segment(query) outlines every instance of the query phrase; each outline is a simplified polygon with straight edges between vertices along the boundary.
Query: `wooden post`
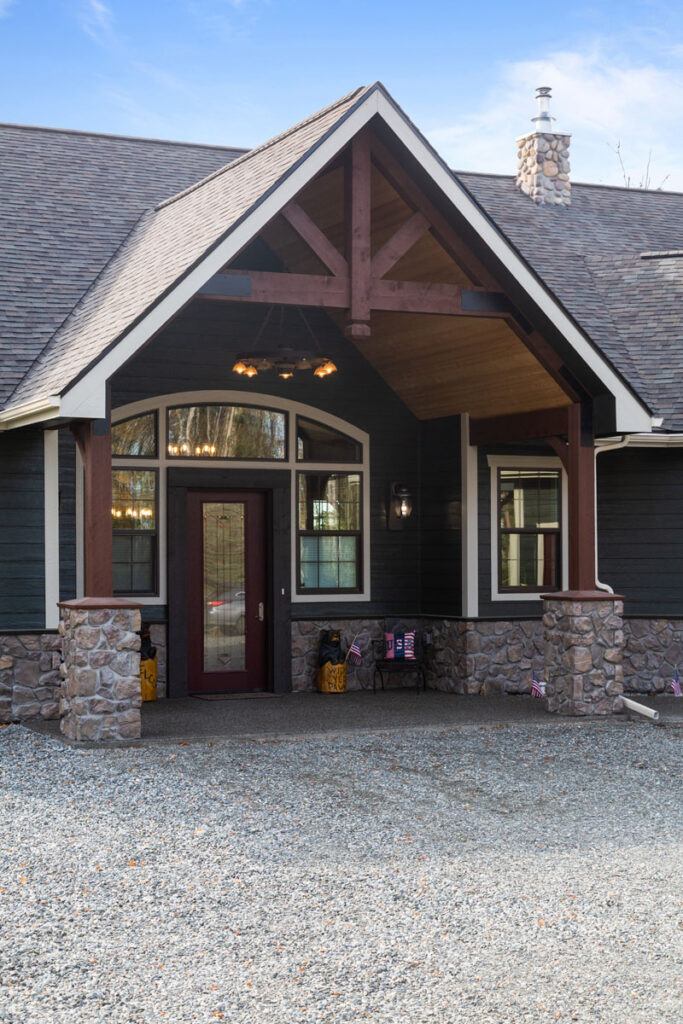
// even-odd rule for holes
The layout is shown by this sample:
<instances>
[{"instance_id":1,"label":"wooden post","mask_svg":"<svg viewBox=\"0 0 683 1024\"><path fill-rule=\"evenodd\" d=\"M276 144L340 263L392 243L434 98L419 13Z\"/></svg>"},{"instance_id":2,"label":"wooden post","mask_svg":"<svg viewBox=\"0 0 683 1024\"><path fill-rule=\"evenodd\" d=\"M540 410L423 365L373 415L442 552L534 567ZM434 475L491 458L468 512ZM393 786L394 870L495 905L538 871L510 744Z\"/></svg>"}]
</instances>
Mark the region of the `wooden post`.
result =
<instances>
[{"instance_id":1,"label":"wooden post","mask_svg":"<svg viewBox=\"0 0 683 1024\"><path fill-rule=\"evenodd\" d=\"M596 592L595 553L595 496L594 451L591 407L586 403L576 403L569 410L567 464L568 470L569 556L569 590L579 592Z\"/></svg>"},{"instance_id":2,"label":"wooden post","mask_svg":"<svg viewBox=\"0 0 683 1024\"><path fill-rule=\"evenodd\" d=\"M362 133L351 141L350 159L347 165L346 198L346 213L348 237L348 251L347 256L350 267L350 297L349 320L346 330L347 335L354 338L366 338L370 336L371 235L371 174L370 143L367 133Z\"/></svg>"},{"instance_id":3,"label":"wooden post","mask_svg":"<svg viewBox=\"0 0 683 1024\"><path fill-rule=\"evenodd\" d=\"M113 548L111 508L112 504L112 468L110 427L106 419L76 424L72 428L82 456L84 468L84 526L85 536L84 553L85 569L84 588L86 597L110 597L113 592L113 577L112 570Z\"/></svg>"}]
</instances>

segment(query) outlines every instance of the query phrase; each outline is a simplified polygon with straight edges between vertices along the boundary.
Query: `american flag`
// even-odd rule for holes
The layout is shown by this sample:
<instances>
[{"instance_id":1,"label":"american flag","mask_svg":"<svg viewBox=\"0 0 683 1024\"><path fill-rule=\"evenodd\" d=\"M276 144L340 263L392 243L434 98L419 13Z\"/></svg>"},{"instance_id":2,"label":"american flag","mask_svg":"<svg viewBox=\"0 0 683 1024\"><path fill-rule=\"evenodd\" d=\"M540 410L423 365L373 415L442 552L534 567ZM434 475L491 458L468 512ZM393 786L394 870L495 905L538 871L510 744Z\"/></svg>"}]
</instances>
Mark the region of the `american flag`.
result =
<instances>
[{"instance_id":1,"label":"american flag","mask_svg":"<svg viewBox=\"0 0 683 1024\"><path fill-rule=\"evenodd\" d=\"M360 665L362 662L362 653L356 637L349 648L346 659L355 665Z\"/></svg>"},{"instance_id":2,"label":"american flag","mask_svg":"<svg viewBox=\"0 0 683 1024\"><path fill-rule=\"evenodd\" d=\"M679 680L678 670L676 665L674 672L672 680L670 684L670 688L675 696L680 697L682 696L681 684Z\"/></svg>"},{"instance_id":3,"label":"american flag","mask_svg":"<svg viewBox=\"0 0 683 1024\"><path fill-rule=\"evenodd\" d=\"M537 698L541 698L545 697L545 683L538 680L535 671L532 673L531 696Z\"/></svg>"}]
</instances>

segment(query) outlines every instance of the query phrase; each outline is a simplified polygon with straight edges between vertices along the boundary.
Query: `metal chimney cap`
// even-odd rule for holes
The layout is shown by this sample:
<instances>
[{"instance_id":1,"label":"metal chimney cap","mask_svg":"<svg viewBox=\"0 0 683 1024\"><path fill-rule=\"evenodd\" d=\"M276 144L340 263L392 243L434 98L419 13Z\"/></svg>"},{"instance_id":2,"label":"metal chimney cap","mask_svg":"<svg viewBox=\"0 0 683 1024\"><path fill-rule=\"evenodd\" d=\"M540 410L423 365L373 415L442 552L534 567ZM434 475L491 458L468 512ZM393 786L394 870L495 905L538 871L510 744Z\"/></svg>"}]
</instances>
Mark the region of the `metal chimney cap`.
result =
<instances>
[{"instance_id":1,"label":"metal chimney cap","mask_svg":"<svg viewBox=\"0 0 683 1024\"><path fill-rule=\"evenodd\" d=\"M551 87L547 86L541 86L536 88L536 97L538 104L538 115L531 119L536 127L536 131L548 132L552 132L552 123L555 119L550 114L549 110L551 95Z\"/></svg>"}]
</instances>

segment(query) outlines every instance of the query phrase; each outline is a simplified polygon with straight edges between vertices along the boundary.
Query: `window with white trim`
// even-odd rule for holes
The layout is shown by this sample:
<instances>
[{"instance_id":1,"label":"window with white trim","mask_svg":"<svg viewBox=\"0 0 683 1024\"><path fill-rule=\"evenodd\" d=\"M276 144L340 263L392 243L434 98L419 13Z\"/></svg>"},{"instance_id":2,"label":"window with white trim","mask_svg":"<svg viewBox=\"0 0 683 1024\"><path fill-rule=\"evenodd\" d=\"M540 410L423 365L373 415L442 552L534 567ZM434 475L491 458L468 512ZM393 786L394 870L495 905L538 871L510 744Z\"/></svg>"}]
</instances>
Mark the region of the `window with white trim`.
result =
<instances>
[{"instance_id":1,"label":"window with white trim","mask_svg":"<svg viewBox=\"0 0 683 1024\"><path fill-rule=\"evenodd\" d=\"M567 524L566 479L560 461L554 457L512 456L489 456L491 497L491 600L535 600L543 593L560 590L567 585Z\"/></svg>"}]
</instances>

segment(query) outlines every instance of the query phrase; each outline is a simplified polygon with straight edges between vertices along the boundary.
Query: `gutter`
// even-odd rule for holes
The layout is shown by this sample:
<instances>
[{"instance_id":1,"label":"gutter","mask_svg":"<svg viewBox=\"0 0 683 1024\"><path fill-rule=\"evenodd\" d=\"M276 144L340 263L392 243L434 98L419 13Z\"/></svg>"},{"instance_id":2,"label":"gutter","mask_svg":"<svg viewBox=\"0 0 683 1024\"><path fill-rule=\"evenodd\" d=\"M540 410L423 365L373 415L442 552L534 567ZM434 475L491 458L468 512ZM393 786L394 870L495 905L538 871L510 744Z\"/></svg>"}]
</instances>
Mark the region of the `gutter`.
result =
<instances>
[{"instance_id":1,"label":"gutter","mask_svg":"<svg viewBox=\"0 0 683 1024\"><path fill-rule=\"evenodd\" d=\"M0 411L0 431L22 427L54 418L60 415L61 407L61 401L60 396L51 396L46 398L35 399L15 407Z\"/></svg>"}]
</instances>

